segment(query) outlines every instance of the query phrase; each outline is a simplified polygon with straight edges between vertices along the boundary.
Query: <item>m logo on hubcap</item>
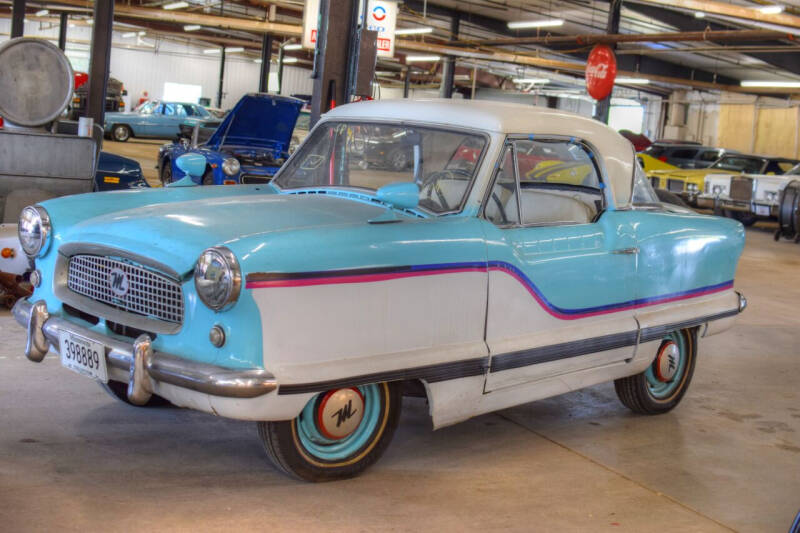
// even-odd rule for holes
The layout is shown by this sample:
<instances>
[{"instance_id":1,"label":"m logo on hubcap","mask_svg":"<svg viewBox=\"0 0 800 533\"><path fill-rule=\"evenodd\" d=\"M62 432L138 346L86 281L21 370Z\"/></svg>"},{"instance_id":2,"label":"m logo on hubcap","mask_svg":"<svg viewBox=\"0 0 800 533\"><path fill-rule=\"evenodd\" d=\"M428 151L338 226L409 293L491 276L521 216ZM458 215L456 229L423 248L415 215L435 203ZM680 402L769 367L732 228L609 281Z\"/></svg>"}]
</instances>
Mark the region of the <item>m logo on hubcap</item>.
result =
<instances>
[{"instance_id":1,"label":"m logo on hubcap","mask_svg":"<svg viewBox=\"0 0 800 533\"><path fill-rule=\"evenodd\" d=\"M119 268L113 268L110 272L108 278L108 283L111 290L117 297L124 297L128 292L130 287L128 278L125 272Z\"/></svg>"},{"instance_id":2,"label":"m logo on hubcap","mask_svg":"<svg viewBox=\"0 0 800 533\"><path fill-rule=\"evenodd\" d=\"M674 379L677 373L680 360L680 350L675 342L670 341L662 346L657 356L654 366L655 373L658 380L665 383Z\"/></svg>"},{"instance_id":3,"label":"m logo on hubcap","mask_svg":"<svg viewBox=\"0 0 800 533\"><path fill-rule=\"evenodd\" d=\"M347 388L331 391L324 395L318 405L317 418L317 426L324 437L335 440L342 439L353 433L359 426L363 417L364 409L364 399L359 390L355 388Z\"/></svg>"}]
</instances>

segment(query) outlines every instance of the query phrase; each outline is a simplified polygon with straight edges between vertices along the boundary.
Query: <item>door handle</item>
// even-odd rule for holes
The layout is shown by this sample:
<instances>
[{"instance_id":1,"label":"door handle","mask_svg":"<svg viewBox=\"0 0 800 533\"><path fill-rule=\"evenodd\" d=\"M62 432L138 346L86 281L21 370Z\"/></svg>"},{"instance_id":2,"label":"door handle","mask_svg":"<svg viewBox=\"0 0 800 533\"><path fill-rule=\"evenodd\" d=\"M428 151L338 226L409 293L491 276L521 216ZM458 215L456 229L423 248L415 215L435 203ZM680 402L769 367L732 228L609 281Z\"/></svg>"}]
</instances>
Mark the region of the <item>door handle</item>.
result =
<instances>
[{"instance_id":1,"label":"door handle","mask_svg":"<svg viewBox=\"0 0 800 533\"><path fill-rule=\"evenodd\" d=\"M636 247L632 247L630 248L626 248L614 250L610 253L616 254L629 255L635 255L639 253L639 249Z\"/></svg>"}]
</instances>

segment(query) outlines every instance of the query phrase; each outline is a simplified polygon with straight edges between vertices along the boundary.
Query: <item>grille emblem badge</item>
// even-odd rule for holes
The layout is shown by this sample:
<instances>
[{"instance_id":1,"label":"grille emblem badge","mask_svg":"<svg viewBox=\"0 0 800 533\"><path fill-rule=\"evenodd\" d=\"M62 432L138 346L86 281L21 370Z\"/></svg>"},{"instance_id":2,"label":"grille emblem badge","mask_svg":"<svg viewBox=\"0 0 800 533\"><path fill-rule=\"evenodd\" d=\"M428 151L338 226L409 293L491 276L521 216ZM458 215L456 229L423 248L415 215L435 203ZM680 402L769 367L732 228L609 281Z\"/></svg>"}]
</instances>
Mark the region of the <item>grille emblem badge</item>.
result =
<instances>
[{"instance_id":1,"label":"grille emblem badge","mask_svg":"<svg viewBox=\"0 0 800 533\"><path fill-rule=\"evenodd\" d=\"M113 268L109 274L108 280L109 286L114 294L119 297L123 297L129 292L129 281L125 272L119 268Z\"/></svg>"}]
</instances>

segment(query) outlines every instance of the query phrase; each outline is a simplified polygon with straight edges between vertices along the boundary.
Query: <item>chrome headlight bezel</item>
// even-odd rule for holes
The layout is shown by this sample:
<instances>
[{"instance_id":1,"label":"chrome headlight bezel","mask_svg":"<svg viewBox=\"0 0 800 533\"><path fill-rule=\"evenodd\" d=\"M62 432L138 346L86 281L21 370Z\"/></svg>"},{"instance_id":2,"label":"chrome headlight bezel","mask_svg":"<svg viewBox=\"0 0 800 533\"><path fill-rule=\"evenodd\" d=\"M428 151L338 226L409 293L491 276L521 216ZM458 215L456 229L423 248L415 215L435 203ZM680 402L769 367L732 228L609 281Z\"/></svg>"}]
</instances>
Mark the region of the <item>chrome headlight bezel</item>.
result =
<instances>
[{"instance_id":1,"label":"chrome headlight bezel","mask_svg":"<svg viewBox=\"0 0 800 533\"><path fill-rule=\"evenodd\" d=\"M692 194L700 192L699 191L699 187L694 183L687 183L686 188L688 192Z\"/></svg>"},{"instance_id":2,"label":"chrome headlight bezel","mask_svg":"<svg viewBox=\"0 0 800 533\"><path fill-rule=\"evenodd\" d=\"M226 158L223 162L221 166L224 174L228 176L235 176L240 172L241 166L240 162L235 157Z\"/></svg>"},{"instance_id":3,"label":"chrome headlight bezel","mask_svg":"<svg viewBox=\"0 0 800 533\"><path fill-rule=\"evenodd\" d=\"M215 311L223 311L229 309L237 302L241 292L242 280L241 270L237 258L228 248L220 246L207 249L199 256L194 272L195 289L200 299L206 306Z\"/></svg>"},{"instance_id":4,"label":"chrome headlight bezel","mask_svg":"<svg viewBox=\"0 0 800 533\"><path fill-rule=\"evenodd\" d=\"M766 201L772 203L776 203L778 199L779 195L778 191L765 191L764 193L764 197Z\"/></svg>"},{"instance_id":5,"label":"chrome headlight bezel","mask_svg":"<svg viewBox=\"0 0 800 533\"><path fill-rule=\"evenodd\" d=\"M714 184L712 188L712 193L714 196L718 196L722 194L725 190L723 186L718 184Z\"/></svg>"},{"instance_id":6,"label":"chrome headlight bezel","mask_svg":"<svg viewBox=\"0 0 800 533\"><path fill-rule=\"evenodd\" d=\"M38 205L34 205L25 207L20 214L18 222L18 236L22 249L29 257L33 258L44 255L48 251L52 229L49 215L45 209Z\"/></svg>"}]
</instances>

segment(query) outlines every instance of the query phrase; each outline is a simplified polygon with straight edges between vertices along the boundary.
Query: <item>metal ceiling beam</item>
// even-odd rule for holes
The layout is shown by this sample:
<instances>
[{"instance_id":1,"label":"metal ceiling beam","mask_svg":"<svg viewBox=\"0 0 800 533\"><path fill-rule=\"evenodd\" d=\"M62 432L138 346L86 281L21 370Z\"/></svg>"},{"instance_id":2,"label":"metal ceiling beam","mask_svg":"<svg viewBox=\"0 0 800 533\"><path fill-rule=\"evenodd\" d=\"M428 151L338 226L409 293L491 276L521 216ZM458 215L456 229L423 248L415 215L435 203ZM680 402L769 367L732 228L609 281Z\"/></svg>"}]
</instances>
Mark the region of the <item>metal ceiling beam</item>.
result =
<instances>
[{"instance_id":1,"label":"metal ceiling beam","mask_svg":"<svg viewBox=\"0 0 800 533\"><path fill-rule=\"evenodd\" d=\"M585 61L572 62L549 59L500 50L474 50L440 44L403 39L398 39L396 45L398 49L490 61L502 62L581 74L585 71ZM759 88L743 88L738 85L691 79L675 76L667 76L656 72L671 72L664 69L662 65L671 65L676 71L687 72L684 67L650 58L642 57L639 71L631 70L636 66L624 60L619 64L623 67L618 71L618 76L644 78L653 81L705 90L725 91L752 94L786 94L787 89ZM713 76L713 74L705 73L705 75ZM635 61L639 58L631 58ZM622 56L626 58L631 56Z\"/></svg>"},{"instance_id":2,"label":"metal ceiling beam","mask_svg":"<svg viewBox=\"0 0 800 533\"><path fill-rule=\"evenodd\" d=\"M566 36L539 36L475 40L464 43L465 45L490 46L535 45L533 44L552 45L561 44L587 46L597 44L640 42L656 43L663 42L706 41L743 41L779 39L796 40L796 36L790 33L770 30L729 30L727 31L707 31L656 33L640 34L589 34Z\"/></svg>"},{"instance_id":3,"label":"metal ceiling beam","mask_svg":"<svg viewBox=\"0 0 800 533\"><path fill-rule=\"evenodd\" d=\"M302 36L302 26L290 24L268 22L259 20L210 15L188 12L137 7L119 3L114 6L116 14L138 19L167 22L177 24L196 24L208 27L230 30L238 30L251 32L259 34L270 33L281 35L294 36ZM58 0L58 3L74 6L85 7L91 3L87 0Z\"/></svg>"},{"instance_id":4,"label":"metal ceiling beam","mask_svg":"<svg viewBox=\"0 0 800 533\"><path fill-rule=\"evenodd\" d=\"M774 14L767 14L760 11L756 8L725 3L711 0L635 0L643 3L659 5L671 9L678 8L732 17L748 21L756 21L794 28L800 28L800 17L784 13Z\"/></svg>"}]
</instances>

